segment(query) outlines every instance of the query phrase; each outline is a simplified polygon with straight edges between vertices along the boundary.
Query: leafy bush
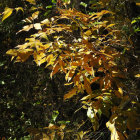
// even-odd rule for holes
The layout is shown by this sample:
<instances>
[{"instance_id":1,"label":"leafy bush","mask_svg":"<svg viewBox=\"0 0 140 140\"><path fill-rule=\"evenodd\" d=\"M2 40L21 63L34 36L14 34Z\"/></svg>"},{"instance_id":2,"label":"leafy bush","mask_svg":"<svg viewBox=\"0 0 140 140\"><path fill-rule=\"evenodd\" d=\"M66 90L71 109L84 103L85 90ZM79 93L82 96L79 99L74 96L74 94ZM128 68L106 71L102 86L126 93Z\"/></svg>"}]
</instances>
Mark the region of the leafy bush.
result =
<instances>
[{"instance_id":1,"label":"leafy bush","mask_svg":"<svg viewBox=\"0 0 140 140\"><path fill-rule=\"evenodd\" d=\"M28 59L33 59L38 66L43 66L51 71L50 74L51 79L53 79L54 75L59 73L64 74L65 80L65 86L69 87L69 92L64 95L64 101L68 100L74 96L79 94L82 108L86 110L87 116L91 122L93 130L96 131L101 127L99 121L103 115L104 116L109 119L106 124L111 133L111 140L122 139L120 140L127 139L132 130L139 129L139 117L138 108L139 104L135 94L131 92L126 86L127 75L126 71L125 64L120 65L124 59L124 53L120 50L129 50L127 46L127 42L119 37L122 35L120 30L116 30L116 27L114 19L114 13L107 10L99 10L101 11L90 14L85 14L75 9L64 9L58 8L58 14L52 17L44 19L40 21L34 22L40 15L38 9L29 17L24 20L25 22L29 21L31 22L16 33L27 32L32 29L37 30L31 36L25 39L25 43L7 51L7 54L12 56L12 60L16 62L24 62ZM37 130L33 129L28 129L29 133L37 138L42 137L47 137L63 139L64 137L65 125L53 122L49 123L47 128ZM4 20L9 17L14 9L5 9L3 19ZM55 115L52 116L52 120L55 120L59 112L55 111ZM82 131L77 134L82 137L87 133ZM35 3L28 0L31 4L36 5ZM50 130L49 134L45 129ZM83 94L82 97L80 95Z\"/></svg>"}]
</instances>

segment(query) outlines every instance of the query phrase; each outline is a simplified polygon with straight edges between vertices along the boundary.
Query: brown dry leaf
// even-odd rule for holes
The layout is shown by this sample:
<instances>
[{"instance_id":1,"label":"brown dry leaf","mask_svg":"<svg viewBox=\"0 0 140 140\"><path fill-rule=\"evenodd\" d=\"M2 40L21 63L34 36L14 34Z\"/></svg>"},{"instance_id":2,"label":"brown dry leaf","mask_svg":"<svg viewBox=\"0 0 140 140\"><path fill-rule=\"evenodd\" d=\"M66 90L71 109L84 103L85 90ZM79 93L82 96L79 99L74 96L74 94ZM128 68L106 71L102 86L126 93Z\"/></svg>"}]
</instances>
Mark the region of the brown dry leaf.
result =
<instances>
[{"instance_id":1,"label":"brown dry leaf","mask_svg":"<svg viewBox=\"0 0 140 140\"><path fill-rule=\"evenodd\" d=\"M24 62L28 59L31 54L32 56L32 51L24 51L26 52L22 51L24 52L21 51L17 53L17 57L18 55L23 63ZM30 48L30 50L31 50L31 49Z\"/></svg>"},{"instance_id":2,"label":"brown dry leaf","mask_svg":"<svg viewBox=\"0 0 140 140\"><path fill-rule=\"evenodd\" d=\"M57 62L53 68L53 71L51 72L50 76L52 79L52 76L58 72L60 67L60 66Z\"/></svg>"},{"instance_id":3,"label":"brown dry leaf","mask_svg":"<svg viewBox=\"0 0 140 140\"><path fill-rule=\"evenodd\" d=\"M84 87L86 91L89 95L92 95L92 90L90 84L90 83L84 75Z\"/></svg>"},{"instance_id":4,"label":"brown dry leaf","mask_svg":"<svg viewBox=\"0 0 140 140\"><path fill-rule=\"evenodd\" d=\"M98 80L100 77L94 77L91 82L92 83Z\"/></svg>"},{"instance_id":5,"label":"brown dry leaf","mask_svg":"<svg viewBox=\"0 0 140 140\"><path fill-rule=\"evenodd\" d=\"M73 89L68 92L68 93L64 95L64 100L68 99L74 96L75 94L76 96L77 90L78 89L74 88Z\"/></svg>"}]
</instances>

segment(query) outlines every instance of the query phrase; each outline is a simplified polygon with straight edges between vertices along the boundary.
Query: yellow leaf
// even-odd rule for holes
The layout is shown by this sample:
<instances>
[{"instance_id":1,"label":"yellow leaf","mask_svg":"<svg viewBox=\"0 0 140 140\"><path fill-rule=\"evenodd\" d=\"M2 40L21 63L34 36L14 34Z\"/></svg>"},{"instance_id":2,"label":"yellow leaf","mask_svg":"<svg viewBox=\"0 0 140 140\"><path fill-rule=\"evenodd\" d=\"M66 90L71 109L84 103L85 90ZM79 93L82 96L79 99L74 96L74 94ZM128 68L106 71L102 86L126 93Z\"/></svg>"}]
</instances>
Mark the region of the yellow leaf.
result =
<instances>
[{"instance_id":1,"label":"yellow leaf","mask_svg":"<svg viewBox=\"0 0 140 140\"><path fill-rule=\"evenodd\" d=\"M86 95L88 96L85 96L81 99L79 100L83 101L88 99L92 97L90 95Z\"/></svg>"},{"instance_id":2,"label":"yellow leaf","mask_svg":"<svg viewBox=\"0 0 140 140\"><path fill-rule=\"evenodd\" d=\"M140 6L140 3L136 3L137 6Z\"/></svg>"},{"instance_id":3,"label":"yellow leaf","mask_svg":"<svg viewBox=\"0 0 140 140\"><path fill-rule=\"evenodd\" d=\"M79 135L81 140L82 140L85 133L83 131L79 131L81 132L78 132L78 136Z\"/></svg>"},{"instance_id":4,"label":"yellow leaf","mask_svg":"<svg viewBox=\"0 0 140 140\"><path fill-rule=\"evenodd\" d=\"M140 74L138 74L134 76L137 78L140 78Z\"/></svg>"},{"instance_id":5,"label":"yellow leaf","mask_svg":"<svg viewBox=\"0 0 140 140\"><path fill-rule=\"evenodd\" d=\"M48 62L46 66L47 68L48 66L53 64L53 60L54 58L53 54L51 54L47 56L46 61Z\"/></svg>"},{"instance_id":6,"label":"yellow leaf","mask_svg":"<svg viewBox=\"0 0 140 140\"><path fill-rule=\"evenodd\" d=\"M14 9L10 8L6 7L3 13L2 21L4 21L6 19L12 14L13 10Z\"/></svg>"},{"instance_id":7,"label":"yellow leaf","mask_svg":"<svg viewBox=\"0 0 140 140\"><path fill-rule=\"evenodd\" d=\"M40 66L43 62L43 60L42 59L46 56L45 53L41 52L42 53L34 53L34 59L38 66L39 65Z\"/></svg>"},{"instance_id":8,"label":"yellow leaf","mask_svg":"<svg viewBox=\"0 0 140 140\"><path fill-rule=\"evenodd\" d=\"M115 25L116 24L110 24L104 29L106 29Z\"/></svg>"},{"instance_id":9,"label":"yellow leaf","mask_svg":"<svg viewBox=\"0 0 140 140\"><path fill-rule=\"evenodd\" d=\"M69 82L72 78L75 73L73 70L71 70L66 74L65 78L67 82L68 81Z\"/></svg>"},{"instance_id":10,"label":"yellow leaf","mask_svg":"<svg viewBox=\"0 0 140 140\"><path fill-rule=\"evenodd\" d=\"M38 9L38 7L33 6L29 9L32 11L34 11Z\"/></svg>"},{"instance_id":11,"label":"yellow leaf","mask_svg":"<svg viewBox=\"0 0 140 140\"><path fill-rule=\"evenodd\" d=\"M118 135L117 131L115 127L115 122L112 122L112 124L109 120L106 124L107 128L111 131L111 140L121 140Z\"/></svg>"},{"instance_id":12,"label":"yellow leaf","mask_svg":"<svg viewBox=\"0 0 140 140\"><path fill-rule=\"evenodd\" d=\"M44 63L46 62L46 57L45 57L39 61L38 64L39 66Z\"/></svg>"},{"instance_id":13,"label":"yellow leaf","mask_svg":"<svg viewBox=\"0 0 140 140\"><path fill-rule=\"evenodd\" d=\"M24 12L23 8L21 7L17 7L19 8L15 8L16 12L18 12L20 10Z\"/></svg>"},{"instance_id":14,"label":"yellow leaf","mask_svg":"<svg viewBox=\"0 0 140 140\"><path fill-rule=\"evenodd\" d=\"M50 24L50 23L49 19L46 19L40 22L43 24Z\"/></svg>"},{"instance_id":15,"label":"yellow leaf","mask_svg":"<svg viewBox=\"0 0 140 140\"><path fill-rule=\"evenodd\" d=\"M35 26L32 25L34 24L32 24L24 26L22 30L18 31L17 33L24 31L28 31Z\"/></svg>"},{"instance_id":16,"label":"yellow leaf","mask_svg":"<svg viewBox=\"0 0 140 140\"><path fill-rule=\"evenodd\" d=\"M40 11L37 11L33 13L32 16L33 20L37 18L38 18L39 12Z\"/></svg>"},{"instance_id":17,"label":"yellow leaf","mask_svg":"<svg viewBox=\"0 0 140 140\"><path fill-rule=\"evenodd\" d=\"M118 90L121 95L123 95L123 91L121 87L119 87Z\"/></svg>"},{"instance_id":18,"label":"yellow leaf","mask_svg":"<svg viewBox=\"0 0 140 140\"><path fill-rule=\"evenodd\" d=\"M84 33L84 34L88 36L92 34L91 30L89 30Z\"/></svg>"},{"instance_id":19,"label":"yellow leaf","mask_svg":"<svg viewBox=\"0 0 140 140\"><path fill-rule=\"evenodd\" d=\"M67 83L65 84L66 86L69 85L73 84L73 82L69 82L71 83Z\"/></svg>"},{"instance_id":20,"label":"yellow leaf","mask_svg":"<svg viewBox=\"0 0 140 140\"><path fill-rule=\"evenodd\" d=\"M18 50L12 49L9 50L5 53L8 55L17 56L17 51Z\"/></svg>"},{"instance_id":21,"label":"yellow leaf","mask_svg":"<svg viewBox=\"0 0 140 140\"><path fill-rule=\"evenodd\" d=\"M64 96L64 100L68 99L74 96L75 95L76 95L77 90L78 89L74 88L66 94Z\"/></svg>"},{"instance_id":22,"label":"yellow leaf","mask_svg":"<svg viewBox=\"0 0 140 140\"><path fill-rule=\"evenodd\" d=\"M35 5L36 4L35 0L25 0L27 1L31 4Z\"/></svg>"}]
</instances>

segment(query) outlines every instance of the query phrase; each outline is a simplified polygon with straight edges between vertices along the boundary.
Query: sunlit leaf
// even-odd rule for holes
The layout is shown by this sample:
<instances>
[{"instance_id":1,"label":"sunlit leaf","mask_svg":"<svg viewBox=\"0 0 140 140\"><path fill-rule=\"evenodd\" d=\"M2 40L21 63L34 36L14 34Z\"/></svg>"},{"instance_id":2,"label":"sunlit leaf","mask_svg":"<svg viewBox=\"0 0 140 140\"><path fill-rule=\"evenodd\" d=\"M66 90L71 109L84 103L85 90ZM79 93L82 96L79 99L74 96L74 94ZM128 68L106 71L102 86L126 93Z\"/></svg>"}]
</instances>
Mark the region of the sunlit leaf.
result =
<instances>
[{"instance_id":1,"label":"sunlit leaf","mask_svg":"<svg viewBox=\"0 0 140 140\"><path fill-rule=\"evenodd\" d=\"M84 34L88 36L92 34L92 32L93 31L89 30L84 33Z\"/></svg>"},{"instance_id":2,"label":"sunlit leaf","mask_svg":"<svg viewBox=\"0 0 140 140\"><path fill-rule=\"evenodd\" d=\"M9 50L5 53L8 55L17 56L17 51L18 50L12 49Z\"/></svg>"},{"instance_id":3,"label":"sunlit leaf","mask_svg":"<svg viewBox=\"0 0 140 140\"><path fill-rule=\"evenodd\" d=\"M25 0L27 1L31 4L35 5L36 4L36 0Z\"/></svg>"},{"instance_id":4,"label":"sunlit leaf","mask_svg":"<svg viewBox=\"0 0 140 140\"><path fill-rule=\"evenodd\" d=\"M6 7L3 13L2 21L4 21L6 19L12 14L13 10L14 9L10 8Z\"/></svg>"},{"instance_id":5,"label":"sunlit leaf","mask_svg":"<svg viewBox=\"0 0 140 140\"><path fill-rule=\"evenodd\" d=\"M20 9L23 13L24 11L22 7L21 7L19 7L14 9L18 12Z\"/></svg>"},{"instance_id":6,"label":"sunlit leaf","mask_svg":"<svg viewBox=\"0 0 140 140\"><path fill-rule=\"evenodd\" d=\"M135 75L136 78L139 78L140 76L140 74Z\"/></svg>"},{"instance_id":7,"label":"sunlit leaf","mask_svg":"<svg viewBox=\"0 0 140 140\"><path fill-rule=\"evenodd\" d=\"M50 23L49 19L46 19L40 22L43 24L50 24Z\"/></svg>"},{"instance_id":8,"label":"sunlit leaf","mask_svg":"<svg viewBox=\"0 0 140 140\"><path fill-rule=\"evenodd\" d=\"M87 116L91 119L93 119L95 115L94 114L93 110L90 106L87 111Z\"/></svg>"},{"instance_id":9,"label":"sunlit leaf","mask_svg":"<svg viewBox=\"0 0 140 140\"><path fill-rule=\"evenodd\" d=\"M136 3L137 6L140 6L140 3Z\"/></svg>"},{"instance_id":10,"label":"sunlit leaf","mask_svg":"<svg viewBox=\"0 0 140 140\"><path fill-rule=\"evenodd\" d=\"M33 20L37 18L38 18L39 12L40 11L37 11L33 13L32 16Z\"/></svg>"},{"instance_id":11,"label":"sunlit leaf","mask_svg":"<svg viewBox=\"0 0 140 140\"><path fill-rule=\"evenodd\" d=\"M40 23L36 23L35 22L34 27L36 30L41 30L42 28Z\"/></svg>"},{"instance_id":12,"label":"sunlit leaf","mask_svg":"<svg viewBox=\"0 0 140 140\"><path fill-rule=\"evenodd\" d=\"M120 139L115 126L115 122L111 122L109 120L106 124L107 128L111 131L111 140L122 140Z\"/></svg>"},{"instance_id":13,"label":"sunlit leaf","mask_svg":"<svg viewBox=\"0 0 140 140\"><path fill-rule=\"evenodd\" d=\"M54 58L53 54L51 54L47 56L46 60L48 63L46 66L46 67L53 64L54 60L53 62Z\"/></svg>"},{"instance_id":14,"label":"sunlit leaf","mask_svg":"<svg viewBox=\"0 0 140 140\"><path fill-rule=\"evenodd\" d=\"M17 33L24 31L28 31L34 27L34 25L32 24L28 25L27 25L22 28L24 29L19 30Z\"/></svg>"},{"instance_id":15,"label":"sunlit leaf","mask_svg":"<svg viewBox=\"0 0 140 140\"><path fill-rule=\"evenodd\" d=\"M121 87L119 87L118 90L121 95L123 95L123 91Z\"/></svg>"}]
</instances>

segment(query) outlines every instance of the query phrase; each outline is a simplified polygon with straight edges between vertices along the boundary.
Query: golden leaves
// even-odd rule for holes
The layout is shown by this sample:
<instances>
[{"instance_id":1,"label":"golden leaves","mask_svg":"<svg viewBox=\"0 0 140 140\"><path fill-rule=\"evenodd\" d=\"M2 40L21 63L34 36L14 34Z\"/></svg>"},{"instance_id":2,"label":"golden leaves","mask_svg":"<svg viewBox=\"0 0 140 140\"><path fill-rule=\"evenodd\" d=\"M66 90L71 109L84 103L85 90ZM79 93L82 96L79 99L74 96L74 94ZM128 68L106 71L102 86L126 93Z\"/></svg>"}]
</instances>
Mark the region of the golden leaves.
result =
<instances>
[{"instance_id":1,"label":"golden leaves","mask_svg":"<svg viewBox=\"0 0 140 140\"><path fill-rule=\"evenodd\" d=\"M17 50L15 49L11 49L6 52L7 55L16 56L17 54Z\"/></svg>"},{"instance_id":2,"label":"golden leaves","mask_svg":"<svg viewBox=\"0 0 140 140\"><path fill-rule=\"evenodd\" d=\"M100 12L94 13L88 18L92 19L90 20L101 19L103 15L108 14L113 14L113 13L107 10L103 10Z\"/></svg>"},{"instance_id":3,"label":"golden leaves","mask_svg":"<svg viewBox=\"0 0 140 140\"><path fill-rule=\"evenodd\" d=\"M125 140L124 136L118 131L117 130L115 126L115 120L118 118L114 118L114 120L110 121L109 120L106 124L106 126L111 132L111 140Z\"/></svg>"},{"instance_id":4,"label":"golden leaves","mask_svg":"<svg viewBox=\"0 0 140 140\"><path fill-rule=\"evenodd\" d=\"M24 29L19 30L17 33L24 31L28 31L34 27L34 25L32 24L28 25L27 25L22 28Z\"/></svg>"},{"instance_id":5,"label":"golden leaves","mask_svg":"<svg viewBox=\"0 0 140 140\"><path fill-rule=\"evenodd\" d=\"M19 62L25 62L29 57L32 53L34 51L31 49L23 49L19 50L15 49L11 49L6 52L7 55L11 55L15 57L16 55L17 57L16 61Z\"/></svg>"},{"instance_id":6,"label":"golden leaves","mask_svg":"<svg viewBox=\"0 0 140 140\"><path fill-rule=\"evenodd\" d=\"M140 78L140 74L136 74L135 76L136 78Z\"/></svg>"},{"instance_id":7,"label":"golden leaves","mask_svg":"<svg viewBox=\"0 0 140 140\"><path fill-rule=\"evenodd\" d=\"M41 12L37 11L33 13L31 17L32 19L33 20L37 19L39 15L39 13Z\"/></svg>"},{"instance_id":8,"label":"golden leaves","mask_svg":"<svg viewBox=\"0 0 140 140\"><path fill-rule=\"evenodd\" d=\"M35 28L37 30L41 30L42 28L40 23L33 23L35 24L30 24L23 27L23 29L19 30L17 33L24 31L28 31L33 28ZM37 11L33 13L32 16L25 19L22 21L32 23L37 17L38 19L39 11Z\"/></svg>"},{"instance_id":9,"label":"golden leaves","mask_svg":"<svg viewBox=\"0 0 140 140\"><path fill-rule=\"evenodd\" d=\"M2 21L3 21L9 17L13 12L15 9L17 13L20 9L23 13L24 11L22 7L18 7L14 9L12 8L6 7L3 13Z\"/></svg>"},{"instance_id":10,"label":"golden leaves","mask_svg":"<svg viewBox=\"0 0 140 140\"><path fill-rule=\"evenodd\" d=\"M118 62L120 58L121 53L112 47L114 46L116 47L121 45L120 40L116 40L118 31L113 30L115 24L109 21L103 20L103 16L106 14L114 14L111 12L106 10L102 10L101 12L94 13L90 16L82 13L74 9L59 9L61 14L50 19L45 19L41 22L35 23L35 19L37 19L39 15L39 11L35 12L29 17L23 21L31 24L23 27L18 33L22 31L28 32L30 29L35 28L38 32L25 40L27 42L23 45L19 45L14 49L7 51L7 54L12 56L13 58L16 57L16 61L20 62L24 62L32 55L37 65L39 66L44 63L46 64L46 67L51 69L50 77L52 77L59 72L63 72L65 75L66 85L72 85L73 87L68 93L64 95L64 100L69 99L78 93L86 91L88 95L81 99L85 104L87 111L87 115L91 120L93 124L93 129L97 130L99 126L98 122L98 118L96 114L100 109L107 117L110 109L114 113L119 110L123 115L122 110L125 110L125 108L130 101L129 96L124 97L123 85L120 84L120 78L125 78L125 74L121 71ZM118 131L119 127L115 126L115 125L118 120L116 118L120 116L118 114L114 119L107 122L107 126L111 132L111 140L123 140L124 138L122 134ZM138 128L136 119L134 119L129 115L126 122L128 129L131 130ZM10 8L6 8L3 14L2 22L11 15L14 9ZM90 87L93 83L99 84L100 88L98 92ZM35 5L37 0L26 0L31 4ZM80 35L78 37L74 35L73 30L77 30ZM61 19L69 20L68 22L59 24ZM103 32L104 29L108 31L109 33L105 35ZM15 8L16 11L23 10L20 6L19 8ZM140 74L138 74L134 76L139 79ZM33 6L32 10L37 10L37 8ZM102 0L103 3L105 3L109 0ZM51 35L52 39L48 40ZM117 104L119 99L120 105ZM55 128L55 126L51 127L51 129Z\"/></svg>"}]
</instances>

